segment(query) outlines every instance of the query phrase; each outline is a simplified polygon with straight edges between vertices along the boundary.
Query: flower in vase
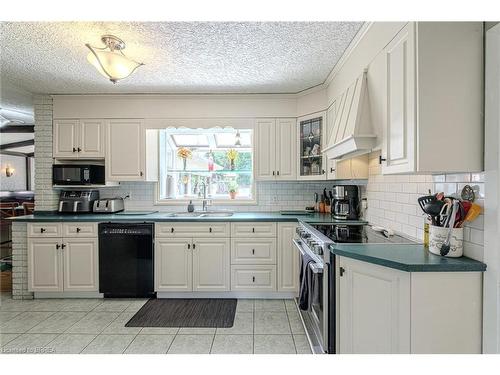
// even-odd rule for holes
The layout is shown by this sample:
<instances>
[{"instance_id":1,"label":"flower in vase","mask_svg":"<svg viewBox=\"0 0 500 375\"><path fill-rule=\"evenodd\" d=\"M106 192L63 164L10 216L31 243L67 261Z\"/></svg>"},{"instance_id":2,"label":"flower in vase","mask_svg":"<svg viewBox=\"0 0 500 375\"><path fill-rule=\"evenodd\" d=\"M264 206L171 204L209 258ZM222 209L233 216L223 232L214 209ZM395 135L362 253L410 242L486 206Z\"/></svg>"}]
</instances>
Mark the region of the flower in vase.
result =
<instances>
[{"instance_id":1,"label":"flower in vase","mask_svg":"<svg viewBox=\"0 0 500 375\"><path fill-rule=\"evenodd\" d=\"M182 159L192 158L192 152L190 149L183 147L182 147L177 150L177 156Z\"/></svg>"}]
</instances>

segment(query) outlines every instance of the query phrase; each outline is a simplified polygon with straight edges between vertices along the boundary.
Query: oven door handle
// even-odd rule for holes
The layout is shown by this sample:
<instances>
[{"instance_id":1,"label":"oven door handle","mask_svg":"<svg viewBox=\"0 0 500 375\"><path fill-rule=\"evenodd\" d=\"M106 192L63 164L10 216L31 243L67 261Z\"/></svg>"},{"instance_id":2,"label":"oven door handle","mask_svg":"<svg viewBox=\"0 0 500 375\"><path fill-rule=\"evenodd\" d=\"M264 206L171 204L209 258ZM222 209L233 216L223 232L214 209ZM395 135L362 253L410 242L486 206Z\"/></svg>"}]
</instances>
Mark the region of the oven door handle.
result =
<instances>
[{"instance_id":1,"label":"oven door handle","mask_svg":"<svg viewBox=\"0 0 500 375\"><path fill-rule=\"evenodd\" d=\"M314 274L322 274L323 272L323 265L320 265L316 263L312 262L308 264L311 270Z\"/></svg>"},{"instance_id":2,"label":"oven door handle","mask_svg":"<svg viewBox=\"0 0 500 375\"><path fill-rule=\"evenodd\" d=\"M309 265L309 266L313 273L318 274L324 273L323 272L323 264L318 263L314 262L310 262ZM303 256L309 253L307 250L304 250L298 241L294 239L293 242L296 248L298 249L302 256Z\"/></svg>"}]
</instances>

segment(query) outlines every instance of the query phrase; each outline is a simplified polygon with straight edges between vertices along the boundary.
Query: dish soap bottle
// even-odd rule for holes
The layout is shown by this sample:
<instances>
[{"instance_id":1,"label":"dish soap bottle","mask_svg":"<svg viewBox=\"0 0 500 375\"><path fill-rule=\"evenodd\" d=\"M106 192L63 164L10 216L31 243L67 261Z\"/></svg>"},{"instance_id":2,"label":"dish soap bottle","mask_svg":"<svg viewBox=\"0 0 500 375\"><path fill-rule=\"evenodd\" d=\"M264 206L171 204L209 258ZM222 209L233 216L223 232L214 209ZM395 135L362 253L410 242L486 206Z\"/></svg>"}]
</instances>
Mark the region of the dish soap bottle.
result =
<instances>
[{"instance_id":1,"label":"dish soap bottle","mask_svg":"<svg viewBox=\"0 0 500 375\"><path fill-rule=\"evenodd\" d=\"M187 208L188 212L194 212L194 206L192 202L192 200L190 200Z\"/></svg>"}]
</instances>

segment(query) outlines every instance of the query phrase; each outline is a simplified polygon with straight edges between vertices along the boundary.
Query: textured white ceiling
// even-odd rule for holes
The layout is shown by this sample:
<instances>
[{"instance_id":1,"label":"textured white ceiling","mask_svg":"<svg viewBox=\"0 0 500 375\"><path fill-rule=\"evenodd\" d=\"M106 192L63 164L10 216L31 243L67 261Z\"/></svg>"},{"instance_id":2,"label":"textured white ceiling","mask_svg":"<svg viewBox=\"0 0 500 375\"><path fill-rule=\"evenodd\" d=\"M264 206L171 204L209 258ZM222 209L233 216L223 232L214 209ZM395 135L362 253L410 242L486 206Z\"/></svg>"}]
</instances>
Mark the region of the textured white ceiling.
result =
<instances>
[{"instance_id":1,"label":"textured white ceiling","mask_svg":"<svg viewBox=\"0 0 500 375\"><path fill-rule=\"evenodd\" d=\"M272 93L294 93L322 83L362 25L360 22L220 23L215 22L201 23L191 22L187 23L165 22L157 23L99 22L2 23L0 42L1 75L3 80L22 89L35 93ZM123 39L127 44L126 55L145 64L130 77L114 85L99 74L86 60L88 52L85 43L101 47L100 38L102 34L113 34Z\"/></svg>"}]
</instances>

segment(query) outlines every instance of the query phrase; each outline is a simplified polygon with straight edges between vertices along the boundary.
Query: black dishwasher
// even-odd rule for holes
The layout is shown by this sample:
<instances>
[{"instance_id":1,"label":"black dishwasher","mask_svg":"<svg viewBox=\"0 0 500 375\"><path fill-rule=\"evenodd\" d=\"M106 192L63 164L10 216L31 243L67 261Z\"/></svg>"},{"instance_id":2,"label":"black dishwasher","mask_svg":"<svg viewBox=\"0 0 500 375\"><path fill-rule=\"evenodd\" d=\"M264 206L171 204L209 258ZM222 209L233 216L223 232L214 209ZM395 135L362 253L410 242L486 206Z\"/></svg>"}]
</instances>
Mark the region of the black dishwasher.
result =
<instances>
[{"instance_id":1,"label":"black dishwasher","mask_svg":"<svg viewBox=\"0 0 500 375\"><path fill-rule=\"evenodd\" d=\"M99 228L99 291L106 297L154 297L153 266L153 249L154 223L100 223Z\"/></svg>"}]
</instances>

